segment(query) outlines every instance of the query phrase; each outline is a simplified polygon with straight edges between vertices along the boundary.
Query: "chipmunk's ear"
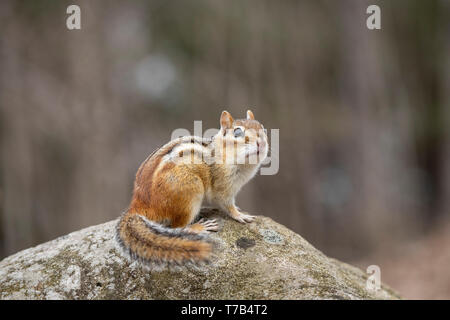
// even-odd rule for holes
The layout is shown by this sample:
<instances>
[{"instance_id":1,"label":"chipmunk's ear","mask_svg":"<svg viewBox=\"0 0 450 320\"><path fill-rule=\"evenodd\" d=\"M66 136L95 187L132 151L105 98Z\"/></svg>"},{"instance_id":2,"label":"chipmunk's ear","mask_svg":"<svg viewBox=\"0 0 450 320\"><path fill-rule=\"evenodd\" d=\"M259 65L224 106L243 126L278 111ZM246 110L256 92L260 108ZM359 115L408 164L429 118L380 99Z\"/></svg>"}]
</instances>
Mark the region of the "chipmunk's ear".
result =
<instances>
[{"instance_id":1,"label":"chipmunk's ear","mask_svg":"<svg viewBox=\"0 0 450 320\"><path fill-rule=\"evenodd\" d=\"M248 110L247 113L247 120L254 120L255 118L253 112L250 110Z\"/></svg>"},{"instance_id":2,"label":"chipmunk's ear","mask_svg":"<svg viewBox=\"0 0 450 320\"><path fill-rule=\"evenodd\" d=\"M233 122L234 121L230 113L226 111L223 111L221 115L220 121L221 129L228 129L232 128Z\"/></svg>"}]
</instances>

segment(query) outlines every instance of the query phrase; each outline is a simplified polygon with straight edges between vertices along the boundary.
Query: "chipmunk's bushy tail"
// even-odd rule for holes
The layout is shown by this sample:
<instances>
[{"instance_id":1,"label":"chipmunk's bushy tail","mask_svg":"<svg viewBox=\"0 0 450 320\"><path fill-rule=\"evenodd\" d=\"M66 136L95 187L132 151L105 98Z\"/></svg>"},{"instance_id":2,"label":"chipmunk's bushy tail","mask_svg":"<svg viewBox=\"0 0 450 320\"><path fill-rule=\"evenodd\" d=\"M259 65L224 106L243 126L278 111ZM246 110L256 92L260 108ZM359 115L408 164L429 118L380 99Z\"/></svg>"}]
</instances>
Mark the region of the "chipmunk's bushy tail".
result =
<instances>
[{"instance_id":1,"label":"chipmunk's bushy tail","mask_svg":"<svg viewBox=\"0 0 450 320\"><path fill-rule=\"evenodd\" d=\"M133 260L138 260L147 265L179 265L208 263L213 249L214 244L209 238L202 234L195 233L185 228L168 228L149 220L143 216L138 214L125 212L121 217L116 228L116 238L122 250Z\"/></svg>"}]
</instances>

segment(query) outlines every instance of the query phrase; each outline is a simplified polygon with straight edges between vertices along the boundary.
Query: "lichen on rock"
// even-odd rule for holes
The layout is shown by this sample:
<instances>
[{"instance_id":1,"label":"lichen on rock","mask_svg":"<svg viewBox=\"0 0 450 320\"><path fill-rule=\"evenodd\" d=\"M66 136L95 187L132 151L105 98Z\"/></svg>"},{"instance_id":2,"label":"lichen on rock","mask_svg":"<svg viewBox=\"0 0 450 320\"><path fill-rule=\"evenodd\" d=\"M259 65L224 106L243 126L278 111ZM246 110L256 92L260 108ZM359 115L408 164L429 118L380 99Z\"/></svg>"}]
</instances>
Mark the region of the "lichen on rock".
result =
<instances>
[{"instance_id":1,"label":"lichen on rock","mask_svg":"<svg viewBox=\"0 0 450 320\"><path fill-rule=\"evenodd\" d=\"M84 229L20 252L6 258L0 262L0 299L399 299L398 294L383 284L379 290L368 290L366 284L368 275L357 268L327 257L294 232L266 217L258 216L255 222L244 225L224 217L217 210L207 209L202 211L202 215L219 219L222 227L218 233L210 235L221 243L211 264L200 267L154 270L145 267L136 262L130 262L121 253L114 239L114 230L117 220Z\"/></svg>"}]
</instances>

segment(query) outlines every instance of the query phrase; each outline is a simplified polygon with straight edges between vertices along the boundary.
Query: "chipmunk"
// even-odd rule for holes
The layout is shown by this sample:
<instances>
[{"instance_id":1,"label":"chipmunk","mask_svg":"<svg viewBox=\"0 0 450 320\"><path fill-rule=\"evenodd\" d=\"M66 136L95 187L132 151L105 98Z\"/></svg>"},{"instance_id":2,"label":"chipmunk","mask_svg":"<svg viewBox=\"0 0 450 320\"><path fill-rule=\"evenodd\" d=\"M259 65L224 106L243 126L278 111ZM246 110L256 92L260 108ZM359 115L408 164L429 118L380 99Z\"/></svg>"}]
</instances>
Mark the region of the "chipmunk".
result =
<instances>
[{"instance_id":1,"label":"chipmunk","mask_svg":"<svg viewBox=\"0 0 450 320\"><path fill-rule=\"evenodd\" d=\"M220 118L220 131L210 139L193 136L186 136L171 141L155 151L142 163L136 174L132 199L129 207L121 217L116 228L116 238L122 250L133 260L138 260L147 264L183 265L187 263L199 264L208 263L215 243L206 235L210 232L218 231L218 224L216 220L202 220L195 222L203 203L209 203L228 213L232 218L242 223L251 223L255 217L241 211L235 204L235 197L243 185L247 183L256 173L268 152L268 140L264 128L255 118L252 111L248 110L246 119L234 120L229 112L223 111Z\"/></svg>"}]
</instances>

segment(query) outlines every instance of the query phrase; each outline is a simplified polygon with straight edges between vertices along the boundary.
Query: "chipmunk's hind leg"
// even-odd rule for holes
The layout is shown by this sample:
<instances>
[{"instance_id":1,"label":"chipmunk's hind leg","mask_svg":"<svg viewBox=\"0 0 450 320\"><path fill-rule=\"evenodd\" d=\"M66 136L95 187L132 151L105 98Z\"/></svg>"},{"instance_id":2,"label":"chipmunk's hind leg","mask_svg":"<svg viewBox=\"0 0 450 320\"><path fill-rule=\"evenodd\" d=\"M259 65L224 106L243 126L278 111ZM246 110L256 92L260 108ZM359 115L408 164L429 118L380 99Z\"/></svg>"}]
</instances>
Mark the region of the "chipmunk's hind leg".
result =
<instances>
[{"instance_id":1,"label":"chipmunk's hind leg","mask_svg":"<svg viewBox=\"0 0 450 320\"><path fill-rule=\"evenodd\" d=\"M204 185L202 179L196 174L181 166L176 166L173 164L167 164L160 170L155 182L155 186L152 190L152 207L159 221L167 220L169 222L167 226L171 228L187 228L195 220L200 210L204 195ZM202 229L200 226L195 226L192 230L196 231Z\"/></svg>"}]
</instances>

